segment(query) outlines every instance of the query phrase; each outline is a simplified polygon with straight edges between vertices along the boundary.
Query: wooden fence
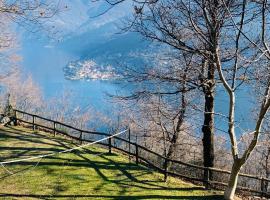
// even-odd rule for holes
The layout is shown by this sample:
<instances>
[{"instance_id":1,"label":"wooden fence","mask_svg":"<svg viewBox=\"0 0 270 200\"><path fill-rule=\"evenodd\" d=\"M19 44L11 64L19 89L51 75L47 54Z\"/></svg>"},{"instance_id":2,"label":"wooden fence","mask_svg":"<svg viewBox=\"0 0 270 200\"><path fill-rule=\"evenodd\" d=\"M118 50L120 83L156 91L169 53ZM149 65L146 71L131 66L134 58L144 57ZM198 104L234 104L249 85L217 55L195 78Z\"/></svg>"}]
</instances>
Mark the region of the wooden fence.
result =
<instances>
[{"instance_id":1,"label":"wooden fence","mask_svg":"<svg viewBox=\"0 0 270 200\"><path fill-rule=\"evenodd\" d=\"M205 185L208 189L212 188L217 189L224 189L229 179L230 171L228 171L216 168L209 168L188 163L177 160L169 159L138 144L130 140L130 131L128 131L128 137L124 138L119 135L99 144L107 146L110 153L112 152L112 149L116 149L128 155L130 159L134 159L137 164L141 163L164 174L164 179L166 179L168 175L181 178L196 183ZM110 134L106 133L92 131L82 130L55 120L49 119L33 114L18 110L15 110L15 118L17 121L31 126L33 130L38 129L52 133L55 135L59 133L71 138L79 141L80 143L85 142L91 142L103 137L110 136ZM247 174L239 174L237 192L249 192L250 194L254 194L266 197L270 197L269 185L270 179Z\"/></svg>"}]
</instances>

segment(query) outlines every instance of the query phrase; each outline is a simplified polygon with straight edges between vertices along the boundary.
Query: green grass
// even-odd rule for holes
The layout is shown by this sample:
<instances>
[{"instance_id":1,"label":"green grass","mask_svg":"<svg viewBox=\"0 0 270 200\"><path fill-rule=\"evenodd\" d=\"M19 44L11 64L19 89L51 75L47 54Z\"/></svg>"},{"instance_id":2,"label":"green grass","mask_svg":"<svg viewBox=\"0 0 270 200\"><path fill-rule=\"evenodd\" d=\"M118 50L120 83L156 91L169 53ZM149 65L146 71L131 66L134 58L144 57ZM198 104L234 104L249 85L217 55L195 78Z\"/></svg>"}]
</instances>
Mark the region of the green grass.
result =
<instances>
[{"instance_id":1,"label":"green grass","mask_svg":"<svg viewBox=\"0 0 270 200\"><path fill-rule=\"evenodd\" d=\"M124 156L116 153L108 154L106 149L95 146L82 150L77 150L76 152L57 155L47 158L39 159L6 165L0 168L0 199L126 199L130 200L135 199L192 199L196 200L207 199L221 199L219 192L209 191L205 190L201 187L190 184L174 178L170 177L166 183L162 181L164 177L160 174L152 171L143 166L138 166L134 163L130 163L128 159ZM75 146L70 141L60 136L54 137L47 133L40 132L36 132L20 127L10 127L8 128L0 127L0 157L1 161L22 158L26 158L34 155L38 155L50 153Z\"/></svg>"}]
</instances>

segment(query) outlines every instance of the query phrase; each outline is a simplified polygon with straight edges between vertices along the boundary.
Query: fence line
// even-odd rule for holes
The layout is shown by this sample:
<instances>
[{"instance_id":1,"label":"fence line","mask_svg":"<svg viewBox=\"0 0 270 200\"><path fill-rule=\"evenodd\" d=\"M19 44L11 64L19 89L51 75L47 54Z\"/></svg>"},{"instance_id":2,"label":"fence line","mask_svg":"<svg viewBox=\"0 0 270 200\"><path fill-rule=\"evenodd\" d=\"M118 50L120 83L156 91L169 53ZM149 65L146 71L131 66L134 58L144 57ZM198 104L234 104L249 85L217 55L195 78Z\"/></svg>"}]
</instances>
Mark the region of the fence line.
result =
<instances>
[{"instance_id":1,"label":"fence line","mask_svg":"<svg viewBox=\"0 0 270 200\"><path fill-rule=\"evenodd\" d=\"M15 120L28 124L32 127L33 130L40 128L45 131L51 132L55 135L59 133L81 142L91 142L95 141L90 136L107 136L108 138L106 143L97 142L108 147L110 154L114 148L124 153L128 154L130 160L132 156L135 160L136 164L142 163L164 174L164 179L166 179L168 175L183 178L190 181L203 184L208 188L214 188L223 189L227 186L227 181L231 172L223 169L206 167L188 163L179 160L169 159L164 156L136 143L130 140L130 130L128 130L128 139L122 138L117 136L113 137L107 133L84 130L50 119L26 112L18 110L15 110ZM237 188L238 192L247 191L254 194L258 194L265 197L270 197L269 187L270 179L269 179L248 174L239 173L239 183ZM42 120L47 123L38 123L38 120ZM20 113L23 117L18 117ZM208 175L211 174L211 177Z\"/></svg>"},{"instance_id":2,"label":"fence line","mask_svg":"<svg viewBox=\"0 0 270 200\"><path fill-rule=\"evenodd\" d=\"M71 148L56 152L45 154L29 157L27 158L17 159L5 161L0 162L0 165L10 164L17 163L24 161L26 161L38 159L49 157L56 155L67 153L73 152L73 151L85 148L86 147L88 147L92 145L97 144L105 140L109 140L114 137L118 135L120 135L128 131L129 130L125 130L120 132L119 132L107 137L82 145Z\"/></svg>"}]
</instances>

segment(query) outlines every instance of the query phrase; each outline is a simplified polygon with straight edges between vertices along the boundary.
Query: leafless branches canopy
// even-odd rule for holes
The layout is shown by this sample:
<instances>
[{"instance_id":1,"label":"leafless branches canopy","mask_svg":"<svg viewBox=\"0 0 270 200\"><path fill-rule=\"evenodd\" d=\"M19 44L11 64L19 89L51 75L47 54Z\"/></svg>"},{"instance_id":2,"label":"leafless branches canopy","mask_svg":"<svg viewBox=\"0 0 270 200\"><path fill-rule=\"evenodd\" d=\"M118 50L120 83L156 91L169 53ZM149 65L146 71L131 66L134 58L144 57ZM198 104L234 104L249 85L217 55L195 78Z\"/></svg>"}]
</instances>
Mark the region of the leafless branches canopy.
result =
<instances>
[{"instance_id":1,"label":"leafless branches canopy","mask_svg":"<svg viewBox=\"0 0 270 200\"><path fill-rule=\"evenodd\" d=\"M28 31L31 32L43 31L48 33L48 35L52 36L58 32L57 28L50 24L50 19L61 11L61 6L59 1L55 1L23 0L0 0L0 27L1 31L0 36L0 56L1 62L0 79L1 79L17 71L19 56L15 56L18 45L18 41L14 30L18 25L21 26Z\"/></svg>"},{"instance_id":2,"label":"leafless branches canopy","mask_svg":"<svg viewBox=\"0 0 270 200\"><path fill-rule=\"evenodd\" d=\"M180 75L172 70L169 77L156 71L145 74L144 79L159 80L158 83L166 80L172 85L185 83L185 91L179 90L174 91L182 94L196 88L203 92L205 103L203 128L204 160L205 166L213 166L214 154L213 144L214 124L214 107L216 86L219 82L228 96L228 133L231 145L231 151L234 162L231 176L228 187L225 193L225 199L233 199L237 182L238 173L242 167L247 161L258 142L264 120L268 112L270 104L269 45L269 2L265 0L260 1L246 0L237 1L233 0L172 0L138 1L132 1L134 8L134 12L132 18L124 30L134 31L140 33L146 39L157 42L166 46L173 50L178 56L179 60L184 60L186 56L189 58L188 69L179 63L176 68L181 71ZM236 95L239 88L244 87L250 89L252 85L256 85L254 94L260 95L259 102L253 107L257 107L256 125L249 135L254 135L251 141L241 153L238 146L239 142L235 129L235 107L238 100ZM147 94L158 94L158 92L152 92L140 91L135 93L134 98L138 98ZM122 2L124 0L114 1L106 0L106 2L112 6ZM160 94L167 95L172 92L165 91L163 86ZM160 67L165 71L171 66L166 64ZM142 80L141 73L136 80Z\"/></svg>"},{"instance_id":3,"label":"leafless branches canopy","mask_svg":"<svg viewBox=\"0 0 270 200\"><path fill-rule=\"evenodd\" d=\"M44 1L34 0L14 0L10 1L2 0L0 2L0 7L1 21L0 23L3 23L4 19L9 20L18 24L22 26L28 30L28 31L35 32L41 30L39 29L44 29L44 30L48 29L52 30L56 27L51 26L48 26L48 22L50 18L51 18L60 12L62 8L61 9L60 1L52 1L48 0Z\"/></svg>"},{"instance_id":4,"label":"leafless branches canopy","mask_svg":"<svg viewBox=\"0 0 270 200\"><path fill-rule=\"evenodd\" d=\"M136 101L137 105L132 107L140 113L129 117L145 130L157 133L157 137L162 144L165 156L171 158L175 153L175 149L179 142L179 138L187 133L192 123L192 115L202 115L196 112L199 104L203 104L202 138L204 167L214 167L214 146L215 114L216 89L218 84L228 96L228 115L224 118L228 125L227 135L231 145L231 153L233 162L230 179L224 198L230 200L234 197L239 172L248 159L258 143L261 132L270 107L270 82L269 65L270 61L269 32L269 11L270 5L268 0L255 1L251 0L141 0L131 0L134 7L132 17L123 30L138 32L146 39L162 45L162 52L157 54L153 66L148 66L137 68L126 67L123 71L123 76L127 81L137 84L133 91L130 95L118 97L121 101L125 100ZM10 23L15 22L33 31L44 27L44 22L59 12L59 3L33 0L20 0L6 1L0 0L0 27L6 27ZM257 114L254 129L247 134L252 136L251 140L245 141L245 148L239 149L239 136L236 132L236 106L239 88L245 88L257 95L259 100L253 106ZM14 40L11 33L3 31L0 35L0 53L5 49L11 46ZM126 0L105 0L111 8ZM32 29L34 23L37 29ZM268 151L265 157L269 157Z\"/></svg>"}]
</instances>

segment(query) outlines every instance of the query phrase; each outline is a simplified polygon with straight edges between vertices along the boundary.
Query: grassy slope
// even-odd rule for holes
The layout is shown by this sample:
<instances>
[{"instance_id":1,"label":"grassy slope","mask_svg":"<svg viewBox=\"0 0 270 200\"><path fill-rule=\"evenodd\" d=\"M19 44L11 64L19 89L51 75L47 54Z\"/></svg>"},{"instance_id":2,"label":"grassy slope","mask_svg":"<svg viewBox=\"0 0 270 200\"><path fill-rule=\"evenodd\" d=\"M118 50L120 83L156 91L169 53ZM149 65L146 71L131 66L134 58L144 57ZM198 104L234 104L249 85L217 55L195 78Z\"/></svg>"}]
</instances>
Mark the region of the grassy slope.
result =
<instances>
[{"instance_id":1,"label":"grassy slope","mask_svg":"<svg viewBox=\"0 0 270 200\"><path fill-rule=\"evenodd\" d=\"M10 165L5 165L6 169L0 167L0 199L91 199L189 199L219 199L220 197L213 192L203 190L203 188L186 183L174 178L169 178L167 183L162 182L162 175L151 171L143 166L137 166L133 163L129 163L127 157L114 154L111 155L107 154L107 150L96 146L75 152L58 155L40 160L34 160ZM1 142L0 149L0 160L10 160L14 158L21 158L58 151L76 145L59 136L55 138L51 137L48 133L36 132L23 128L14 127L6 128L0 127L0 138ZM5 170L8 169L12 174Z\"/></svg>"}]
</instances>

